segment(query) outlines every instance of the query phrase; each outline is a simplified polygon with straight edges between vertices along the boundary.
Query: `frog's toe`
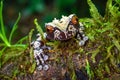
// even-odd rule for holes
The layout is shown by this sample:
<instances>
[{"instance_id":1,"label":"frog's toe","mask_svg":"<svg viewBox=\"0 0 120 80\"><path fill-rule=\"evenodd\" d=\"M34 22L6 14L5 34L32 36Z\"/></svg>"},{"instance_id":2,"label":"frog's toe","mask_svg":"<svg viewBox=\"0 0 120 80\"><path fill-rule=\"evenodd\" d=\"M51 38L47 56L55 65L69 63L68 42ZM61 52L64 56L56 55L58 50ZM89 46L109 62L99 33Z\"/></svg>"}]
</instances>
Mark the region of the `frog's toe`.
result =
<instances>
[{"instance_id":1,"label":"frog's toe","mask_svg":"<svg viewBox=\"0 0 120 80\"><path fill-rule=\"evenodd\" d=\"M48 70L49 68L49 66L48 65L44 65L43 70Z\"/></svg>"},{"instance_id":2,"label":"frog's toe","mask_svg":"<svg viewBox=\"0 0 120 80\"><path fill-rule=\"evenodd\" d=\"M89 40L88 39L88 37L86 36L82 39L85 41Z\"/></svg>"},{"instance_id":3,"label":"frog's toe","mask_svg":"<svg viewBox=\"0 0 120 80\"><path fill-rule=\"evenodd\" d=\"M83 41L82 39L79 43L80 46L83 46L85 43L84 39Z\"/></svg>"},{"instance_id":4,"label":"frog's toe","mask_svg":"<svg viewBox=\"0 0 120 80\"><path fill-rule=\"evenodd\" d=\"M36 68L39 70L42 70L43 66L42 68L42 65L40 65Z\"/></svg>"}]
</instances>

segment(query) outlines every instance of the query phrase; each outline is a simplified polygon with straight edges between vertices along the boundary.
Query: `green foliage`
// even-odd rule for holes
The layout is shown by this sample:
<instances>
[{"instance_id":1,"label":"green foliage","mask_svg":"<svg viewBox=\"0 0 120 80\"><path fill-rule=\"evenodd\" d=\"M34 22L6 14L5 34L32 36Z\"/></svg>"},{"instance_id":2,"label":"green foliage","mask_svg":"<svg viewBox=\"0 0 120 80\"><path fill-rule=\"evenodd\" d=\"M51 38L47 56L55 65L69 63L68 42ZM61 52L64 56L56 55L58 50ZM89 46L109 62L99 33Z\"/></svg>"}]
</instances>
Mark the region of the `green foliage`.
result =
<instances>
[{"instance_id":1,"label":"green foliage","mask_svg":"<svg viewBox=\"0 0 120 80\"><path fill-rule=\"evenodd\" d=\"M91 0L87 0L88 4L90 8L89 8L91 16L94 20L94 21L98 21L99 24L101 24L101 21L102 17L99 13L97 9L94 4L93 4Z\"/></svg>"},{"instance_id":2,"label":"green foliage","mask_svg":"<svg viewBox=\"0 0 120 80\"><path fill-rule=\"evenodd\" d=\"M2 10L3 8L3 2L1 0L0 7L0 25L1 23L0 28L0 38L5 44L2 45L10 46L10 43L9 43L5 33L5 30L3 20Z\"/></svg>"},{"instance_id":3,"label":"green foliage","mask_svg":"<svg viewBox=\"0 0 120 80\"><path fill-rule=\"evenodd\" d=\"M92 62L93 63L90 63L92 66L89 65L92 68L85 68L87 69L87 73L89 76L93 73L90 73L90 71L93 72L94 75L90 78L93 79L95 75L98 79L105 79L105 74L111 75L110 74L110 73L119 72L117 65L118 64L120 63L120 31L120 23L119 25L120 19L120 5L119 0L108 0L106 6L106 11L104 16L102 17L99 13L97 9L94 4L93 4L91 0L87 0L90 8L90 13L92 18L90 18L80 19L81 23L82 21L86 28L86 33L89 38L90 42L88 43L87 48L95 48L87 52L87 55L92 55L89 57ZM98 64L95 67L97 67L96 69L94 68L94 64ZM111 67L114 68L114 71L111 70ZM86 62L86 67L88 67L88 62L87 64ZM99 59L98 57L99 55ZM102 72L103 71L105 72Z\"/></svg>"},{"instance_id":4,"label":"green foliage","mask_svg":"<svg viewBox=\"0 0 120 80\"><path fill-rule=\"evenodd\" d=\"M7 30L6 32L5 27L3 20L3 15L2 13L3 9L2 11L3 7L3 3L1 0L0 7L0 50L1 48L0 53L0 73L1 73L3 72L1 72L3 68L7 66L9 67L10 64L14 65L10 70L10 74L12 75L11 77L3 74L3 75L0 74L0 78L7 79L14 79L17 75L18 74L22 73L19 68L22 62L23 64L24 62L24 67L25 67L30 64L29 59L28 61L25 57L25 61L20 58L22 57L23 59L26 55L22 53L26 53L25 51L28 45L28 43L24 44L22 43L28 40L28 36L23 37L14 44L12 44L13 40L13 36L18 26L18 23L20 19L21 15L19 13L19 15L13 26L13 27L10 33L9 32L9 37L5 34L7 34ZM26 72L26 68L21 69L25 71L24 73Z\"/></svg>"},{"instance_id":5,"label":"green foliage","mask_svg":"<svg viewBox=\"0 0 120 80\"><path fill-rule=\"evenodd\" d=\"M14 34L17 28L18 21L19 21L21 16L20 13L14 25L13 26L12 31L10 33L9 38L7 38L5 27L4 25L2 11L3 7L3 3L1 0L0 9L0 25L1 23L0 28L0 40L4 42L2 43L0 43L1 46L6 47L18 46L25 47L26 45L19 43L22 42L27 39L27 36L20 39L16 44L12 45L12 41L11 41Z\"/></svg>"},{"instance_id":6,"label":"green foliage","mask_svg":"<svg viewBox=\"0 0 120 80\"><path fill-rule=\"evenodd\" d=\"M9 37L9 43L11 43L12 37L17 28L18 21L19 21L21 16L19 12L19 15L14 25L13 26L12 30Z\"/></svg>"},{"instance_id":7,"label":"green foliage","mask_svg":"<svg viewBox=\"0 0 120 80\"><path fill-rule=\"evenodd\" d=\"M98 79L107 79L107 77L105 77L106 74L109 75L112 73L116 72L120 72L120 70L118 70L117 64L119 64L120 62L120 28L119 30L120 24L119 25L120 19L120 5L118 0L112 1L114 0L108 0L107 4L106 5L106 11L104 16L101 16L101 15L98 11L94 4L93 4L91 0L87 0L88 4L90 8L90 10L91 18L86 18L80 19L80 23L81 22L85 25L86 29L85 32L89 38L89 41L85 47L81 48L75 48L78 50L74 50L76 44L72 45L72 47L71 48L71 44L68 45L67 42L64 43L64 42L55 41L51 42L46 42L47 45L55 47L53 48L54 52L58 52L61 54L62 50L60 49L64 49L67 43L67 48L68 49L70 50L65 50L70 54L66 54L69 56L68 62L69 60L68 65L67 63L69 69L73 69L71 72L70 70L71 75L71 79L76 79L76 75L74 71L74 67L73 68L72 60L70 59L73 54L77 52L84 53L88 56L88 58L90 59L86 60L86 70L89 77L89 79L94 79L95 77ZM38 31L39 31L42 36L43 34L43 30L42 32L40 27L37 27L36 27ZM89 48L91 49L86 51L85 50ZM35 26L38 26L38 23L34 23L37 25ZM112 67L114 70L113 72L111 69ZM60 54L56 54L54 55L58 55ZM73 43L71 42L73 41L69 42L70 43ZM58 61L60 60L55 60ZM88 61L89 60L91 61Z\"/></svg>"},{"instance_id":8,"label":"green foliage","mask_svg":"<svg viewBox=\"0 0 120 80\"><path fill-rule=\"evenodd\" d=\"M33 63L31 67L30 67L28 71L30 72L28 73L33 73L36 67L36 63Z\"/></svg>"},{"instance_id":9,"label":"green foliage","mask_svg":"<svg viewBox=\"0 0 120 80\"><path fill-rule=\"evenodd\" d=\"M38 23L36 18L34 21L35 26L36 24L36 28L41 35L42 36L42 40L46 42L47 45L53 47L53 50L54 54L51 54L54 60L58 64L60 63L62 66L63 64L61 59L65 60L66 64L70 74L70 76L72 80L76 80L75 67L72 60L73 60L72 57L74 53L80 53L81 57L83 54L88 57L87 58L85 62L86 64L85 68L89 78L91 80L96 78L97 79L106 79L108 78L104 76L106 75L110 76L113 73L119 73L120 71L117 66L120 62L120 23L119 25L120 19L120 0L108 0L106 7L106 11L104 16L101 16L94 4L93 4L91 0L87 0L89 6L91 17L92 18L84 18L79 20L84 24L86 29L85 32L89 38L89 40L86 46L82 47L77 46L77 41L74 39L67 41L63 42L57 41L53 41L49 42L45 41L44 36L44 33L40 25ZM32 40L31 39L34 29L31 30L29 34L29 37L27 36L20 39L16 44L12 44L12 40L15 30L16 32L18 22L20 18L20 13L19 15L8 38L6 35L5 27L4 25L2 11L3 7L3 3L1 0L0 11L0 39L2 42L1 44L0 42L0 46L2 46L2 50L0 52L0 62L0 68L7 64L8 63L12 62L17 64L13 70L12 75L13 76L12 78L7 76L1 75L0 76L4 76L4 78L9 79L15 79L13 78L17 76L17 74L22 75L34 72L36 65L34 62L33 55L33 47L32 49L30 45L28 49L27 48L28 51L25 50L27 45L24 45L23 42L29 38L29 46ZM73 4L76 0L72 0L74 1L70 1L69 4ZM63 54L63 58L59 57ZM69 0L66 0L66 4L68 1ZM33 3L36 4L36 3L37 2Z\"/></svg>"},{"instance_id":10,"label":"green foliage","mask_svg":"<svg viewBox=\"0 0 120 80\"><path fill-rule=\"evenodd\" d=\"M71 75L71 77L72 75L71 80L76 80L77 78L75 72L75 71L74 69Z\"/></svg>"},{"instance_id":11,"label":"green foliage","mask_svg":"<svg viewBox=\"0 0 120 80\"><path fill-rule=\"evenodd\" d=\"M13 59L13 60L18 57L23 53L23 48L17 48L16 47L12 48L7 50L8 51L6 52L6 50L4 53L7 53L2 56L2 65L3 65L8 61L11 59ZM8 52L9 51L9 53L8 53L7 52ZM18 52L19 52L19 53L18 54ZM3 57L4 57L4 58L3 59Z\"/></svg>"},{"instance_id":12,"label":"green foliage","mask_svg":"<svg viewBox=\"0 0 120 80\"><path fill-rule=\"evenodd\" d=\"M0 67L11 58L14 56L16 56L16 54L14 54L16 52L14 52L14 47L19 48L21 51L21 46L23 50L26 49L27 45L23 44L23 41L27 40L28 37L26 36L22 38L17 42L14 44L12 44L12 39L15 32L17 28L18 21L19 21L21 16L20 13L14 25L13 26L13 27L10 33L9 37L7 37L6 33L7 31L5 29L5 24L4 26L2 11L3 7L3 3L1 0L0 7L0 25L1 23L0 28L0 47L2 50L0 52L0 60L2 58L2 54L3 55L5 56L3 60L4 61L0 61ZM6 49L8 48L8 47L12 49L10 50L13 50L12 54L13 52L13 54L14 55L8 54L3 54Z\"/></svg>"},{"instance_id":13,"label":"green foliage","mask_svg":"<svg viewBox=\"0 0 120 80\"><path fill-rule=\"evenodd\" d=\"M87 59L86 60L86 67L85 67L88 75L89 77L90 80L93 76L94 78L94 76L91 70L90 65Z\"/></svg>"},{"instance_id":14,"label":"green foliage","mask_svg":"<svg viewBox=\"0 0 120 80\"><path fill-rule=\"evenodd\" d=\"M36 29L37 29L41 36L42 40L44 40L44 35L43 37L44 33L40 25L38 25L37 19L34 19L34 24L36 25Z\"/></svg>"},{"instance_id":15,"label":"green foliage","mask_svg":"<svg viewBox=\"0 0 120 80\"><path fill-rule=\"evenodd\" d=\"M32 66L30 66L28 71L31 73L33 73L36 67L36 63L34 61L33 49L30 45L29 54L30 52L29 56L30 54L30 62L34 64L30 65ZM32 36L34 29L32 29L29 33L29 43L33 42L31 41L32 37ZM34 62L35 63L33 63L33 62Z\"/></svg>"}]
</instances>

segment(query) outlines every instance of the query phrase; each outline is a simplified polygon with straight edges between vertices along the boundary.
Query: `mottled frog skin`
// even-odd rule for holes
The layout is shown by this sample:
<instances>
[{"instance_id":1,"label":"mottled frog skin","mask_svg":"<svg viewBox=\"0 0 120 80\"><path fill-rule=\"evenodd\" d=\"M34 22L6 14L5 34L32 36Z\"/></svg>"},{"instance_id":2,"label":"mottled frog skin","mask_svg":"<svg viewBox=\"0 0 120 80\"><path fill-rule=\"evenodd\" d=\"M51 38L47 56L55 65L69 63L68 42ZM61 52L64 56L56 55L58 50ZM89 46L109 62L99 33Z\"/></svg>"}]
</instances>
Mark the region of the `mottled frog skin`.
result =
<instances>
[{"instance_id":1,"label":"mottled frog skin","mask_svg":"<svg viewBox=\"0 0 120 80\"><path fill-rule=\"evenodd\" d=\"M86 37L84 33L84 28L82 23L80 21L79 23L78 17L74 14L72 14L68 16L61 16L63 17L59 20L55 18L52 22L46 23L45 26L46 32L44 34L44 38L49 41L53 41L55 40L62 41L66 41L75 37L77 39L78 39L80 47L81 46L83 46L88 39L87 35ZM47 54L49 53L49 50L52 49L45 44L44 43L41 38L41 36L42 35L38 34L37 35L38 38L30 44L33 46L34 52L34 56L37 66L38 70L48 70L49 68L48 64L46 64L46 62L48 59L49 58Z\"/></svg>"},{"instance_id":2,"label":"mottled frog skin","mask_svg":"<svg viewBox=\"0 0 120 80\"><path fill-rule=\"evenodd\" d=\"M84 34L83 32L84 28L81 22L80 24L77 17L75 14L70 14L72 15L67 16L69 17L65 16L61 16L63 17L59 20L56 19L56 18L51 22L45 24L46 32L47 36L46 34L46 39L51 40L60 40L61 41L70 39L74 37L75 37L81 41L82 40L86 41L88 39Z\"/></svg>"}]
</instances>

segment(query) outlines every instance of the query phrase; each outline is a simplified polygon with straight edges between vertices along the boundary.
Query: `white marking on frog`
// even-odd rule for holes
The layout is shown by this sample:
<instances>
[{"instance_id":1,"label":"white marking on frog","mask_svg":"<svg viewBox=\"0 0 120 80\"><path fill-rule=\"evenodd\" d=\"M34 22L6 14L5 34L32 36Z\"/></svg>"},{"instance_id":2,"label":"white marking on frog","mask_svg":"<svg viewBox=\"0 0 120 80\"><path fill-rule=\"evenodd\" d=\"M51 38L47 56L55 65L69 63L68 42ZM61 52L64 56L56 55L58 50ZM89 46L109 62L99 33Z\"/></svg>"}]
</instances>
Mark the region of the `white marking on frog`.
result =
<instances>
[{"instance_id":1,"label":"white marking on frog","mask_svg":"<svg viewBox=\"0 0 120 80\"><path fill-rule=\"evenodd\" d=\"M54 39L59 38L60 32L59 30L55 30L54 33Z\"/></svg>"}]
</instances>

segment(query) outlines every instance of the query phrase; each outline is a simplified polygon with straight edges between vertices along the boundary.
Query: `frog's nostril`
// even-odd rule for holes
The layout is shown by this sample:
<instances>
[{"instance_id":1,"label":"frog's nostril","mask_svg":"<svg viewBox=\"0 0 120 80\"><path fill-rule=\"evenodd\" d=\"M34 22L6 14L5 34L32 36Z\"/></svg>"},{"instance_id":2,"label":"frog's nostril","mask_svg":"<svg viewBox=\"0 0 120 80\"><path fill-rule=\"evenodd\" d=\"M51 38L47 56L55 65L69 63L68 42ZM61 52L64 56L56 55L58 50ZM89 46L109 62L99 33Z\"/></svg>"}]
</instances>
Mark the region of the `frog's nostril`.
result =
<instances>
[{"instance_id":1,"label":"frog's nostril","mask_svg":"<svg viewBox=\"0 0 120 80\"><path fill-rule=\"evenodd\" d=\"M46 31L50 33L52 33L54 30L55 29L51 26L46 26Z\"/></svg>"}]
</instances>

